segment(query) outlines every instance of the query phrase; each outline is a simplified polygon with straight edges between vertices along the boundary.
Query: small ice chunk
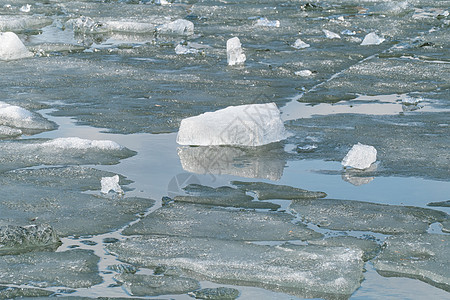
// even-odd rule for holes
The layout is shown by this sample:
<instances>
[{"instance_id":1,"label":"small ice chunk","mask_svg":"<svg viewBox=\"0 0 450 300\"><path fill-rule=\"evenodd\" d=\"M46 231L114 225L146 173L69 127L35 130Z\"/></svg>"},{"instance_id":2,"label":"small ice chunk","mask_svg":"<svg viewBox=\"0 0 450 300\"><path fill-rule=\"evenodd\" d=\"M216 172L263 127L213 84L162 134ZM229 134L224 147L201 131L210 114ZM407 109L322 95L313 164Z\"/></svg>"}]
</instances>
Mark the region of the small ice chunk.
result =
<instances>
[{"instance_id":1,"label":"small ice chunk","mask_svg":"<svg viewBox=\"0 0 450 300\"><path fill-rule=\"evenodd\" d=\"M196 54L200 52L199 50L187 46L181 45L183 44L178 44L175 48L175 53L178 55L192 54Z\"/></svg>"},{"instance_id":2,"label":"small ice chunk","mask_svg":"<svg viewBox=\"0 0 450 300\"><path fill-rule=\"evenodd\" d=\"M27 13L31 11L31 5L29 4L25 4L27 5L23 5L19 10L22 12L23 12Z\"/></svg>"},{"instance_id":3,"label":"small ice chunk","mask_svg":"<svg viewBox=\"0 0 450 300\"><path fill-rule=\"evenodd\" d=\"M321 30L325 33L326 38L331 39L340 39L341 37L340 38L339 34L333 32L325 29Z\"/></svg>"},{"instance_id":4,"label":"small ice chunk","mask_svg":"<svg viewBox=\"0 0 450 300\"><path fill-rule=\"evenodd\" d=\"M300 70L302 71L298 71L294 72L295 75L303 77L309 77L313 75L313 72L309 70Z\"/></svg>"},{"instance_id":5,"label":"small ice chunk","mask_svg":"<svg viewBox=\"0 0 450 300\"><path fill-rule=\"evenodd\" d=\"M372 32L368 34L367 34L363 40L361 44L362 45L378 45L384 42L386 40L383 38L378 36L376 33Z\"/></svg>"},{"instance_id":6,"label":"small ice chunk","mask_svg":"<svg viewBox=\"0 0 450 300\"><path fill-rule=\"evenodd\" d=\"M342 165L346 167L352 167L358 169L367 169L376 161L377 151L373 146L365 145L359 143L354 145L347 154L342 161Z\"/></svg>"},{"instance_id":7,"label":"small ice chunk","mask_svg":"<svg viewBox=\"0 0 450 300\"><path fill-rule=\"evenodd\" d=\"M255 26L273 27L280 27L280 21L278 20L269 20L263 16L256 21Z\"/></svg>"},{"instance_id":8,"label":"small ice chunk","mask_svg":"<svg viewBox=\"0 0 450 300\"><path fill-rule=\"evenodd\" d=\"M0 34L0 60L14 60L33 56L34 55L30 52L28 50L16 34L12 32L5 32Z\"/></svg>"},{"instance_id":9,"label":"small ice chunk","mask_svg":"<svg viewBox=\"0 0 450 300\"><path fill-rule=\"evenodd\" d=\"M346 29L347 30L343 30L341 33L342 35L353 36L357 34L355 33L357 32L353 31Z\"/></svg>"},{"instance_id":10,"label":"small ice chunk","mask_svg":"<svg viewBox=\"0 0 450 300\"><path fill-rule=\"evenodd\" d=\"M157 28L157 32L161 34L165 34L186 35L192 35L194 32L194 24L190 21L182 19L178 19L174 21L166 24L161 25Z\"/></svg>"},{"instance_id":11,"label":"small ice chunk","mask_svg":"<svg viewBox=\"0 0 450 300\"><path fill-rule=\"evenodd\" d=\"M227 41L227 59L228 65L233 66L233 65L242 64L246 61L246 57L241 47L241 45L240 41L238 37L234 37L228 40Z\"/></svg>"},{"instance_id":12,"label":"small ice chunk","mask_svg":"<svg viewBox=\"0 0 450 300\"><path fill-rule=\"evenodd\" d=\"M120 179L118 175L114 175L116 176L108 177L102 177L101 182L101 192L105 194L109 193L111 190L117 193L122 194L124 193L119 184L119 179Z\"/></svg>"},{"instance_id":13,"label":"small ice chunk","mask_svg":"<svg viewBox=\"0 0 450 300\"><path fill-rule=\"evenodd\" d=\"M418 97L406 96L402 98L402 104L407 105L416 105L423 100L421 97Z\"/></svg>"},{"instance_id":14,"label":"small ice chunk","mask_svg":"<svg viewBox=\"0 0 450 300\"><path fill-rule=\"evenodd\" d=\"M14 128L7 126L0 125L0 138L3 137L11 137L18 136L22 135L22 131L19 129Z\"/></svg>"},{"instance_id":15,"label":"small ice chunk","mask_svg":"<svg viewBox=\"0 0 450 300\"><path fill-rule=\"evenodd\" d=\"M300 39L299 40L298 38L292 46L293 48L298 49L302 49L310 47L310 45Z\"/></svg>"},{"instance_id":16,"label":"small ice chunk","mask_svg":"<svg viewBox=\"0 0 450 300\"><path fill-rule=\"evenodd\" d=\"M236 106L232 106L213 112L209 112L196 116L184 119L181 122L177 138L177 143L183 145L195 145L200 146L223 145L258 146L280 141L286 138L287 134L282 120L281 119L280 112L275 103L267 103L265 104L256 104Z\"/></svg>"}]
</instances>

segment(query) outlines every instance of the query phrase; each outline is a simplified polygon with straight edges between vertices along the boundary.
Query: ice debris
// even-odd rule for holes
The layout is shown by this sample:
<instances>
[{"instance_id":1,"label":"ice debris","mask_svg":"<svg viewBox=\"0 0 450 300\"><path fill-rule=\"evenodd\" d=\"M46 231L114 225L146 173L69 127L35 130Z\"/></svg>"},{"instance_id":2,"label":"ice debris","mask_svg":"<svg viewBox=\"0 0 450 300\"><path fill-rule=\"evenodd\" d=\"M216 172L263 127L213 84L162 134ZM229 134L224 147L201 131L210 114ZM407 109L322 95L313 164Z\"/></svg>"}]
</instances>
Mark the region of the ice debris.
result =
<instances>
[{"instance_id":1,"label":"ice debris","mask_svg":"<svg viewBox=\"0 0 450 300\"><path fill-rule=\"evenodd\" d=\"M19 10L22 12L23 12L27 13L31 11L31 5L29 4L25 4L27 5L23 5Z\"/></svg>"},{"instance_id":2,"label":"ice debris","mask_svg":"<svg viewBox=\"0 0 450 300\"><path fill-rule=\"evenodd\" d=\"M177 143L183 145L209 146L214 145L258 146L280 141L288 137L278 109L275 103L267 103L265 104L252 104L248 105L232 106L213 112L209 112L196 116L184 119L181 122L177 138Z\"/></svg>"},{"instance_id":3,"label":"ice debris","mask_svg":"<svg viewBox=\"0 0 450 300\"><path fill-rule=\"evenodd\" d=\"M175 48L175 53L178 55L192 54L196 54L200 52L200 51L194 48L189 47L181 44L178 44Z\"/></svg>"},{"instance_id":4,"label":"ice debris","mask_svg":"<svg viewBox=\"0 0 450 300\"><path fill-rule=\"evenodd\" d=\"M116 176L108 177L102 177L101 180L101 193L107 194L108 193L112 190L114 192L119 194L123 194L124 192L120 186L119 183L119 179L120 179L118 175L114 175Z\"/></svg>"},{"instance_id":5,"label":"ice debris","mask_svg":"<svg viewBox=\"0 0 450 300\"><path fill-rule=\"evenodd\" d=\"M220 240L204 238L164 236L143 236L108 245L107 249L118 256L121 261L138 264L150 268L163 264L181 268L201 278L216 282L232 282L238 285L244 285L259 286L270 290L283 291L309 298L328 296L326 298L337 298L350 295L358 288L363 277L363 268L362 251L341 247L327 247L310 245L291 249L284 249L277 247L258 245L238 241Z\"/></svg>"},{"instance_id":6,"label":"ice debris","mask_svg":"<svg viewBox=\"0 0 450 300\"><path fill-rule=\"evenodd\" d=\"M14 254L18 252L24 252L32 250L36 248L40 248L52 245L56 245L60 243L58 236L54 229L49 224L43 224L41 225L17 226L10 225L4 226L0 226L0 255L10 254Z\"/></svg>"},{"instance_id":7,"label":"ice debris","mask_svg":"<svg viewBox=\"0 0 450 300\"><path fill-rule=\"evenodd\" d=\"M268 20L268 19L264 17L260 17L255 23L255 26L272 27L280 27L280 21L278 20Z\"/></svg>"},{"instance_id":8,"label":"ice debris","mask_svg":"<svg viewBox=\"0 0 450 300\"><path fill-rule=\"evenodd\" d=\"M369 168L376 160L377 154L377 150L373 146L365 145L358 143L353 146L347 154L342 161L342 165L345 167L350 167L363 170Z\"/></svg>"},{"instance_id":9,"label":"ice debris","mask_svg":"<svg viewBox=\"0 0 450 300\"><path fill-rule=\"evenodd\" d=\"M351 31L351 30L346 29L342 31L341 34L343 35L352 36L356 35L356 32L355 31Z\"/></svg>"},{"instance_id":10,"label":"ice debris","mask_svg":"<svg viewBox=\"0 0 450 300\"><path fill-rule=\"evenodd\" d=\"M62 149L85 150L92 149L105 150L123 150L124 148L120 145L115 142L108 140L93 140L83 139L76 137L69 137L65 138L57 138L43 143L41 147L46 147L58 149Z\"/></svg>"},{"instance_id":11,"label":"ice debris","mask_svg":"<svg viewBox=\"0 0 450 300\"><path fill-rule=\"evenodd\" d=\"M227 61L228 65L232 66L242 64L246 61L246 56L243 51L241 45L240 41L238 37L234 37L232 38L227 40L226 46L227 50Z\"/></svg>"},{"instance_id":12,"label":"ice debris","mask_svg":"<svg viewBox=\"0 0 450 300\"><path fill-rule=\"evenodd\" d=\"M157 27L157 32L161 34L165 34L184 35L192 35L194 32L194 24L190 21L183 19L178 19L174 21L166 24L161 25Z\"/></svg>"},{"instance_id":13,"label":"ice debris","mask_svg":"<svg viewBox=\"0 0 450 300\"><path fill-rule=\"evenodd\" d=\"M9 126L0 125L0 138L5 137L13 137L22 135L23 132L19 129L8 127Z\"/></svg>"},{"instance_id":14,"label":"ice debris","mask_svg":"<svg viewBox=\"0 0 450 300\"><path fill-rule=\"evenodd\" d=\"M341 38L339 34L333 32L325 29L321 30L323 31L326 37L326 38L331 39L339 39Z\"/></svg>"},{"instance_id":15,"label":"ice debris","mask_svg":"<svg viewBox=\"0 0 450 300\"><path fill-rule=\"evenodd\" d=\"M384 42L386 40L383 38L378 36L376 33L372 32L366 35L361 43L361 45L378 45Z\"/></svg>"},{"instance_id":16,"label":"ice debris","mask_svg":"<svg viewBox=\"0 0 450 300\"><path fill-rule=\"evenodd\" d=\"M447 267L450 265L450 257L447 252L450 246L450 236L439 234L425 234L415 234L392 236L386 240L382 251L374 262L374 266L381 275L389 277L396 276L415 278L450 292L450 268Z\"/></svg>"},{"instance_id":17,"label":"ice debris","mask_svg":"<svg viewBox=\"0 0 450 300\"><path fill-rule=\"evenodd\" d=\"M294 72L294 73L296 76L305 77L309 77L313 75L313 72L309 70L302 70L298 71Z\"/></svg>"},{"instance_id":18,"label":"ice debris","mask_svg":"<svg viewBox=\"0 0 450 300\"><path fill-rule=\"evenodd\" d=\"M12 32L0 32L0 60L6 60L4 61L26 58L34 56L25 46L16 34Z\"/></svg>"},{"instance_id":19,"label":"ice debris","mask_svg":"<svg viewBox=\"0 0 450 300\"><path fill-rule=\"evenodd\" d=\"M293 45L292 46L293 48L298 49L302 49L310 47L310 44L309 44L305 42L300 39L297 39Z\"/></svg>"}]
</instances>

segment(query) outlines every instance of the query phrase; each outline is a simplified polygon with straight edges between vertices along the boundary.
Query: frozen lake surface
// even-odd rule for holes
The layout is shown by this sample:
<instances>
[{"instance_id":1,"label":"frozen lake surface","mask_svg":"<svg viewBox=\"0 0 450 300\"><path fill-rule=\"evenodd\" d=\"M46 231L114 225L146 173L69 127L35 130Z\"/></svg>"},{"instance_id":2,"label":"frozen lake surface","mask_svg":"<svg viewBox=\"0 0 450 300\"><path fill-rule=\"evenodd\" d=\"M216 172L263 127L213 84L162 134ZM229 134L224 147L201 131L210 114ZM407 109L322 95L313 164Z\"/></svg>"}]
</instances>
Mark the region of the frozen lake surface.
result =
<instances>
[{"instance_id":1,"label":"frozen lake surface","mask_svg":"<svg viewBox=\"0 0 450 300\"><path fill-rule=\"evenodd\" d=\"M414 0L236 1L123 0L26 2L0 0L0 298L45 298L57 296L72 299L194 299L381 299L450 299L450 203L450 35L449 1ZM350 149L359 143L376 148L376 162L362 170L340 164ZM209 119L218 130L210 130L205 118L196 118L195 132L183 130L183 146L176 142L182 120L240 104L241 110ZM227 40L240 41L227 55Z\"/></svg>"}]
</instances>

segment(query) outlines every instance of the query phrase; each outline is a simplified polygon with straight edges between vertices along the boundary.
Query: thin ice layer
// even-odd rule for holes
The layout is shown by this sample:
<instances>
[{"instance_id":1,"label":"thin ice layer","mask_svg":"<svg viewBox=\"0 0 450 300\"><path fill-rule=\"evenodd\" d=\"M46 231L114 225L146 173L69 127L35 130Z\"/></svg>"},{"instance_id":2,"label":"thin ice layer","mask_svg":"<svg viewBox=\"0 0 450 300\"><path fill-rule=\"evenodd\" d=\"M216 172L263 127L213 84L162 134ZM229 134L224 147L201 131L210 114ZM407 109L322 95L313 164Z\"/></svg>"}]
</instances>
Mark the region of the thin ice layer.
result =
<instances>
[{"instance_id":1,"label":"thin ice layer","mask_svg":"<svg viewBox=\"0 0 450 300\"><path fill-rule=\"evenodd\" d=\"M114 278L123 283L126 290L133 296L150 296L184 294L199 289L200 285L198 281L190 278L173 276L140 275L130 274L122 274Z\"/></svg>"},{"instance_id":2,"label":"thin ice layer","mask_svg":"<svg viewBox=\"0 0 450 300\"><path fill-rule=\"evenodd\" d=\"M327 194L323 192L315 192L289 186L283 185L279 185L262 182L253 182L233 181L230 183L244 191L250 191L256 193L259 200L278 199L286 199L290 200L295 199L312 199L323 198L327 196Z\"/></svg>"},{"instance_id":3,"label":"thin ice layer","mask_svg":"<svg viewBox=\"0 0 450 300\"><path fill-rule=\"evenodd\" d=\"M210 187L197 184L190 184L182 189L189 195L180 195L173 198L177 202L182 202L200 204L229 207L251 208L270 209L277 210L280 206L271 202L254 201L253 197L246 195L245 191L226 186L215 188Z\"/></svg>"},{"instance_id":4,"label":"thin ice layer","mask_svg":"<svg viewBox=\"0 0 450 300\"><path fill-rule=\"evenodd\" d=\"M232 106L213 112L209 112L196 116L184 119L181 122L177 138L177 142L182 145L210 146L217 145L259 146L283 140L287 137L283 122L280 116L280 112L275 103L267 103L265 104L254 104L248 105Z\"/></svg>"},{"instance_id":5,"label":"thin ice layer","mask_svg":"<svg viewBox=\"0 0 450 300\"><path fill-rule=\"evenodd\" d=\"M280 290L305 297L338 297L349 296L359 287L363 270L362 251L339 247L306 246L293 250L233 241L227 241L203 238L183 237L145 236L146 237L133 238L107 246L108 250L119 256L120 260L150 268L163 264L180 268L188 271L191 277L222 283L256 286L279 291Z\"/></svg>"},{"instance_id":6,"label":"thin ice layer","mask_svg":"<svg viewBox=\"0 0 450 300\"><path fill-rule=\"evenodd\" d=\"M42 287L57 287L80 288L87 288L102 282L102 278L98 273L98 265L99 258L94 255L92 251L80 250L73 250L62 252L34 252L18 255L10 255L2 256L0 260L0 284L28 285Z\"/></svg>"},{"instance_id":7,"label":"thin ice layer","mask_svg":"<svg viewBox=\"0 0 450 300\"><path fill-rule=\"evenodd\" d=\"M389 237L386 241L383 250L374 262L374 266L381 275L388 277L408 277L418 279L450 292L450 270L448 267L450 264L450 257L447 252L450 246L450 236L439 234L420 234L420 235L412 234Z\"/></svg>"},{"instance_id":8,"label":"thin ice layer","mask_svg":"<svg viewBox=\"0 0 450 300\"><path fill-rule=\"evenodd\" d=\"M127 235L134 235L138 234L147 235L151 234L183 236L188 237L202 237L229 240L245 240L250 241L273 240L302 240L320 238L322 235L308 228L302 224L296 225L292 224L293 218L290 214L278 212L264 212L232 210L201 205L181 203L174 203L162 207L157 210L137 223L125 229L123 233Z\"/></svg>"},{"instance_id":9,"label":"thin ice layer","mask_svg":"<svg viewBox=\"0 0 450 300\"><path fill-rule=\"evenodd\" d=\"M108 197L100 195L100 178L110 176L115 174L90 168L72 167L64 168L45 168L15 171L2 174L0 181L3 195L0 204L0 226L13 225L28 225L32 221L51 224L60 236L100 234L117 230L136 219L136 214L144 212L154 204L154 200L135 197ZM122 180L122 185L125 185L131 181ZM94 191L90 193L83 193L86 191Z\"/></svg>"},{"instance_id":10,"label":"thin ice layer","mask_svg":"<svg viewBox=\"0 0 450 300\"><path fill-rule=\"evenodd\" d=\"M447 219L447 214L443 212L424 208L378 204L374 203L345 200L318 199L314 200L300 200L293 202L290 206L291 211L300 215L303 221L313 223L321 227L336 230L342 230L369 231L390 234L417 233L422 233L427 231L430 224Z\"/></svg>"}]
</instances>

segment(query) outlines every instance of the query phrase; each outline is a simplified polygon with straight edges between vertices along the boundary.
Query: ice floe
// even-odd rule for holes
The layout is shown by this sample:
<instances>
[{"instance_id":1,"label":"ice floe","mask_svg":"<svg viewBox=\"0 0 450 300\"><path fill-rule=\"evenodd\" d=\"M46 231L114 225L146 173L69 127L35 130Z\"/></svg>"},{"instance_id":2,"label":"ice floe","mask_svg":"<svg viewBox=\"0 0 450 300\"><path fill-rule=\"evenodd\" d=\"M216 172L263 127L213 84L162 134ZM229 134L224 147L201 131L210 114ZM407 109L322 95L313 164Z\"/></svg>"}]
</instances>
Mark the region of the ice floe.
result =
<instances>
[{"instance_id":1,"label":"ice floe","mask_svg":"<svg viewBox=\"0 0 450 300\"><path fill-rule=\"evenodd\" d=\"M340 247L306 246L290 249L252 244L235 241L216 240L209 238L180 237L168 236L143 236L112 244L107 246L108 250L117 255L120 260L152 268L162 264L187 270L192 277L197 277L220 283L230 283L255 286L286 292L304 297L349 297L360 285L362 278L363 263L361 250Z\"/></svg>"},{"instance_id":2,"label":"ice floe","mask_svg":"<svg viewBox=\"0 0 450 300\"><path fill-rule=\"evenodd\" d=\"M377 157L377 150L373 146L365 145L359 143L352 146L352 147L342 161L342 165L345 167L350 167L363 170L368 168L376 161Z\"/></svg>"},{"instance_id":3,"label":"ice floe","mask_svg":"<svg viewBox=\"0 0 450 300\"><path fill-rule=\"evenodd\" d=\"M314 199L323 198L327 196L327 194L323 192L315 192L289 186L283 185L279 185L262 182L254 182L232 181L231 184L246 192L249 191L254 192L257 196L259 200L278 199L286 199L290 200L299 199Z\"/></svg>"},{"instance_id":4,"label":"ice floe","mask_svg":"<svg viewBox=\"0 0 450 300\"><path fill-rule=\"evenodd\" d=\"M238 37L234 37L232 38L227 40L226 46L227 56L227 62L229 66L239 65L244 63L246 60L246 56L243 51L241 45L240 41Z\"/></svg>"},{"instance_id":5,"label":"ice floe","mask_svg":"<svg viewBox=\"0 0 450 300\"><path fill-rule=\"evenodd\" d=\"M192 35L194 32L194 24L190 21L183 19L177 19L177 20L161 25L157 27L157 32L161 34L167 34L186 35Z\"/></svg>"},{"instance_id":6,"label":"ice floe","mask_svg":"<svg viewBox=\"0 0 450 300\"><path fill-rule=\"evenodd\" d=\"M339 39L341 38L340 35L334 32L324 29L321 31L323 31L326 37L326 38L331 39Z\"/></svg>"},{"instance_id":7,"label":"ice floe","mask_svg":"<svg viewBox=\"0 0 450 300\"><path fill-rule=\"evenodd\" d=\"M310 47L310 44L309 44L305 42L300 39L297 39L293 45L292 46L293 48L298 49L302 49Z\"/></svg>"},{"instance_id":8,"label":"ice floe","mask_svg":"<svg viewBox=\"0 0 450 300\"><path fill-rule=\"evenodd\" d=\"M258 21L255 22L255 26L272 27L280 27L280 21L278 20L270 20L264 17L262 17L256 20Z\"/></svg>"},{"instance_id":9,"label":"ice floe","mask_svg":"<svg viewBox=\"0 0 450 300\"><path fill-rule=\"evenodd\" d=\"M6 60L4 61L26 58L34 56L25 46L16 34L12 32L0 32L0 60Z\"/></svg>"},{"instance_id":10,"label":"ice floe","mask_svg":"<svg viewBox=\"0 0 450 300\"><path fill-rule=\"evenodd\" d=\"M312 230L301 224L297 225L292 223L293 219L291 215L279 212L236 211L223 208L216 208L209 206L186 203L176 203L178 202L163 206L147 217L143 218L140 222L129 227L122 232L126 235L134 235L138 234L147 235L171 235L191 237L201 237L231 240L251 241L272 240L305 240L310 239L319 238L323 235Z\"/></svg>"},{"instance_id":11,"label":"ice floe","mask_svg":"<svg viewBox=\"0 0 450 300\"><path fill-rule=\"evenodd\" d=\"M177 142L182 145L194 145L201 146L224 145L251 146L259 146L280 141L286 138L287 134L280 116L280 112L275 103L267 103L265 104L257 104L236 106L232 106L213 112L209 112L196 116L184 119L181 122L177 138Z\"/></svg>"},{"instance_id":12,"label":"ice floe","mask_svg":"<svg viewBox=\"0 0 450 300\"><path fill-rule=\"evenodd\" d=\"M386 240L382 251L374 262L374 266L381 275L388 277L409 277L418 279L450 292L450 270L448 267L450 263L450 257L447 252L450 246L450 236L439 234L425 234L411 234L395 236L390 237Z\"/></svg>"},{"instance_id":13,"label":"ice floe","mask_svg":"<svg viewBox=\"0 0 450 300\"><path fill-rule=\"evenodd\" d=\"M365 202L346 200L317 199L313 200L299 200L295 201L290 205L290 209L295 213L299 214L304 222L312 222L320 227L335 230L344 230L367 231L388 234L419 233L426 232L432 223L444 221L448 218L447 214L440 211L424 208L405 206L388 205Z\"/></svg>"}]
</instances>

